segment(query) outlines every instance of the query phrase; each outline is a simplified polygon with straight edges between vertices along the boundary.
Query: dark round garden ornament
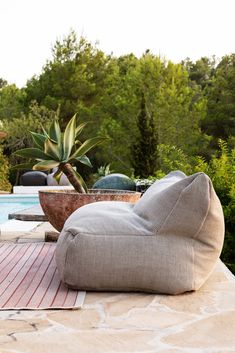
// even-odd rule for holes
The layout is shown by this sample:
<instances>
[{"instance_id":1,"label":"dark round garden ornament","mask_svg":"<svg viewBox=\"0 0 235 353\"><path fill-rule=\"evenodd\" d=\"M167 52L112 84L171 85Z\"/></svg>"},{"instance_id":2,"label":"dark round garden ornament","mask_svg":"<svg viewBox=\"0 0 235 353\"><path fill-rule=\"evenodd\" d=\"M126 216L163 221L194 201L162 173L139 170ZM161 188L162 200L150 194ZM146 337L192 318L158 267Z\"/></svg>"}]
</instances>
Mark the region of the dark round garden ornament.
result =
<instances>
[{"instance_id":1,"label":"dark round garden ornament","mask_svg":"<svg viewBox=\"0 0 235 353\"><path fill-rule=\"evenodd\" d=\"M124 174L114 173L101 178L93 185L93 189L109 189L126 190L135 191L136 189L136 185L134 181Z\"/></svg>"},{"instance_id":2,"label":"dark round garden ornament","mask_svg":"<svg viewBox=\"0 0 235 353\"><path fill-rule=\"evenodd\" d=\"M43 186L47 185L47 176L45 173L38 171L30 171L23 174L20 179L20 184L24 186Z\"/></svg>"}]
</instances>

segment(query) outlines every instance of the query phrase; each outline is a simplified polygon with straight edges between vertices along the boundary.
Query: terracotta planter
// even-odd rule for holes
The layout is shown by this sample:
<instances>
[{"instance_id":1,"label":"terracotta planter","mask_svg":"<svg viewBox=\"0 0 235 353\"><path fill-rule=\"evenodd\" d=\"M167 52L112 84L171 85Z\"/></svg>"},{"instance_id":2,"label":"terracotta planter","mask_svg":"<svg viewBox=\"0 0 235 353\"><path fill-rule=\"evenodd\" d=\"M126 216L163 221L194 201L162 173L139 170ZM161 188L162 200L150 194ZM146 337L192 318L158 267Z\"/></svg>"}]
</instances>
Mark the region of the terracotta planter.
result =
<instances>
[{"instance_id":1,"label":"terracotta planter","mask_svg":"<svg viewBox=\"0 0 235 353\"><path fill-rule=\"evenodd\" d=\"M88 194L80 194L73 190L59 190L39 191L39 198L41 206L50 223L60 232L62 229L67 218L77 209L82 206L86 204L95 202L100 201L122 201L126 202L135 203L140 199L141 194L137 192L124 190L104 190L95 189L91 190L90 189Z\"/></svg>"}]
</instances>

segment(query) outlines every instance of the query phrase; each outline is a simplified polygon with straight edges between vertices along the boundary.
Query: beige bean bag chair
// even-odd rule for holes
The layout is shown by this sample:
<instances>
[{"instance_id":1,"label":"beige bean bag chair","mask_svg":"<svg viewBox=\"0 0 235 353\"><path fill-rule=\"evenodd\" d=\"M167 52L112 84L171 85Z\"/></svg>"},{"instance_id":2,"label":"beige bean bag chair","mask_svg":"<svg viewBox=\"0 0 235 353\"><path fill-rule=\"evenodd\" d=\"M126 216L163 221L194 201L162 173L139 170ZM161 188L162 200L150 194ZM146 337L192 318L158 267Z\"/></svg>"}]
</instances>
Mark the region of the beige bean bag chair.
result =
<instances>
[{"instance_id":1,"label":"beige bean bag chair","mask_svg":"<svg viewBox=\"0 0 235 353\"><path fill-rule=\"evenodd\" d=\"M135 205L122 202L98 202L81 207L68 218L58 240L56 251L56 262L62 281L72 288L77 288L81 290L108 291L138 291L177 294L198 289L206 280L212 271L220 255L223 243L224 233L224 221L221 205L208 176L203 173L197 173L188 177L181 172L172 172L162 179L155 182Z\"/></svg>"}]
</instances>

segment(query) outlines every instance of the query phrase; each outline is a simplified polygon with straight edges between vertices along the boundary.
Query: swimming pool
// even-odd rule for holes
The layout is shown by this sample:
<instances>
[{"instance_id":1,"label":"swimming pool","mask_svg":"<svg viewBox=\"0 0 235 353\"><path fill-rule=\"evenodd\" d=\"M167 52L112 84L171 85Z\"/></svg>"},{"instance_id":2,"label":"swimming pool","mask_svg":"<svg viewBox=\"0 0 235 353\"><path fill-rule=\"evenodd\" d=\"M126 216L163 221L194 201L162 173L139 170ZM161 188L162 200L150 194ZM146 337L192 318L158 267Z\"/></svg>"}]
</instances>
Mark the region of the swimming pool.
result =
<instances>
[{"instance_id":1,"label":"swimming pool","mask_svg":"<svg viewBox=\"0 0 235 353\"><path fill-rule=\"evenodd\" d=\"M10 195L0 195L0 224L6 222L8 219L8 214L26 209L34 206L38 204L39 204L39 199L38 195L16 195L12 194Z\"/></svg>"}]
</instances>

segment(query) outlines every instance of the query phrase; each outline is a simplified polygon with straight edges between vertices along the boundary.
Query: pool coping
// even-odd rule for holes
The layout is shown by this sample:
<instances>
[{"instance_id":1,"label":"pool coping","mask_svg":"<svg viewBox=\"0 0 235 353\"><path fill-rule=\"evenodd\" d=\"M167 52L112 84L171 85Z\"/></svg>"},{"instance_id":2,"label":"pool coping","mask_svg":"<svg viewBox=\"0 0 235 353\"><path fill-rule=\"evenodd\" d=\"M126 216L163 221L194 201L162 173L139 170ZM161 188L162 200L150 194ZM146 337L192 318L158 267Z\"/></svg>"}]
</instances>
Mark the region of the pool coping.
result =
<instances>
[{"instance_id":1,"label":"pool coping","mask_svg":"<svg viewBox=\"0 0 235 353\"><path fill-rule=\"evenodd\" d=\"M39 199L39 197L37 193L31 193L27 194L0 194L0 200L5 200L5 199L9 200L10 199L14 200L17 199L30 199L35 198Z\"/></svg>"},{"instance_id":2,"label":"pool coping","mask_svg":"<svg viewBox=\"0 0 235 353\"><path fill-rule=\"evenodd\" d=\"M48 220L43 211L40 205L40 204L29 208L11 213L8 215L8 219L14 219L24 221L46 221Z\"/></svg>"},{"instance_id":3,"label":"pool coping","mask_svg":"<svg viewBox=\"0 0 235 353\"><path fill-rule=\"evenodd\" d=\"M22 195L33 194L38 195L38 192L41 191L46 190L44 191L53 190L71 190L75 189L71 186L50 186L47 185L43 186L14 186L13 189L13 195Z\"/></svg>"}]
</instances>

